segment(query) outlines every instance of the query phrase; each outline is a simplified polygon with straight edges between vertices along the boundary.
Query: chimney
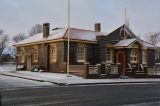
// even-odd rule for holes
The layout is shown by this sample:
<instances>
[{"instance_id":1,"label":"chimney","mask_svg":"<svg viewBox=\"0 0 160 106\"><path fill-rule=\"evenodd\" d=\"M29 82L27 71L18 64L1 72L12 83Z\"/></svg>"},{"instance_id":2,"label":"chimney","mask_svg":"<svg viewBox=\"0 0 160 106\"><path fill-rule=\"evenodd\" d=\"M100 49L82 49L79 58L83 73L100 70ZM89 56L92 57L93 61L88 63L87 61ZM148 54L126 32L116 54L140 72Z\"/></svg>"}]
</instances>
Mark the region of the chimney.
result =
<instances>
[{"instance_id":1,"label":"chimney","mask_svg":"<svg viewBox=\"0 0 160 106\"><path fill-rule=\"evenodd\" d=\"M96 23L95 26L95 31L97 32L101 32L101 24L100 23Z\"/></svg>"},{"instance_id":2,"label":"chimney","mask_svg":"<svg viewBox=\"0 0 160 106\"><path fill-rule=\"evenodd\" d=\"M50 23L43 23L43 38L47 38L49 36L50 28Z\"/></svg>"}]
</instances>

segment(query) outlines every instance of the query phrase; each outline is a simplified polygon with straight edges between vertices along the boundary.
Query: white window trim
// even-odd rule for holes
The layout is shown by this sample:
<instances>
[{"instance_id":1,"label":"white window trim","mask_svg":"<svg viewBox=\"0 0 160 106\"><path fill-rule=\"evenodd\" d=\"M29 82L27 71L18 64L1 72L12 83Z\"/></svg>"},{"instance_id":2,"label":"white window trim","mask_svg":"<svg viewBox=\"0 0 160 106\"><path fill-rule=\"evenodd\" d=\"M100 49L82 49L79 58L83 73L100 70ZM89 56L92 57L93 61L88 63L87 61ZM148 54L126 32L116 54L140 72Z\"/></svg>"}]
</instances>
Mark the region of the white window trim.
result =
<instances>
[{"instance_id":1,"label":"white window trim","mask_svg":"<svg viewBox=\"0 0 160 106\"><path fill-rule=\"evenodd\" d=\"M33 48L33 62L36 63L38 62L38 58L39 56L38 47L36 46L34 47ZM35 49L37 49L37 59L35 59Z\"/></svg>"},{"instance_id":2,"label":"white window trim","mask_svg":"<svg viewBox=\"0 0 160 106\"><path fill-rule=\"evenodd\" d=\"M56 45L51 45L50 48L50 62L57 62L57 49ZM52 50L54 46L55 49L55 58L53 58L54 56L52 56Z\"/></svg>"},{"instance_id":3,"label":"white window trim","mask_svg":"<svg viewBox=\"0 0 160 106\"><path fill-rule=\"evenodd\" d=\"M109 48L106 48L106 54L105 52L106 59L106 63L113 63L113 49ZM110 60L107 60L107 54L108 56L107 51L109 49L111 53L110 56Z\"/></svg>"},{"instance_id":4,"label":"white window trim","mask_svg":"<svg viewBox=\"0 0 160 106\"><path fill-rule=\"evenodd\" d=\"M143 64L147 64L147 51L146 50L142 50L142 62ZM145 52L145 56L144 54ZM145 59L144 60L144 58L145 58Z\"/></svg>"},{"instance_id":5,"label":"white window trim","mask_svg":"<svg viewBox=\"0 0 160 106\"><path fill-rule=\"evenodd\" d=\"M133 63L138 63L138 54L137 50L131 50L130 55L130 62ZM136 51L136 56L132 54L133 51ZM135 58L136 57L136 62L135 60L131 60L131 58Z\"/></svg>"},{"instance_id":6,"label":"white window trim","mask_svg":"<svg viewBox=\"0 0 160 106\"><path fill-rule=\"evenodd\" d=\"M77 52L77 62L86 62L86 53L85 46L79 46L78 45ZM79 55L78 53L78 49L81 47L84 49L83 55L84 53L84 59L79 59L78 56L79 58L78 54Z\"/></svg>"},{"instance_id":7,"label":"white window trim","mask_svg":"<svg viewBox=\"0 0 160 106\"><path fill-rule=\"evenodd\" d=\"M20 58L19 62L22 63L26 62L25 61L25 53L24 48L21 48L20 50L20 54L19 58Z\"/></svg>"}]
</instances>

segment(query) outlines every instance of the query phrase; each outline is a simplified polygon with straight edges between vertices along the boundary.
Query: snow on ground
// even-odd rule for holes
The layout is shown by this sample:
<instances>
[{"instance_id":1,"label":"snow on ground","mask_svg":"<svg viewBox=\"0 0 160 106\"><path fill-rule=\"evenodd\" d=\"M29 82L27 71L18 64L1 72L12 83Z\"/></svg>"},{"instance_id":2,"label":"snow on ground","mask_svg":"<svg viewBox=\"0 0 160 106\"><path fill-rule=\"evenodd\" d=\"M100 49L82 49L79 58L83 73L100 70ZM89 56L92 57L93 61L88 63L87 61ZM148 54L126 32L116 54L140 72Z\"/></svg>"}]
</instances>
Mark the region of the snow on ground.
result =
<instances>
[{"instance_id":1,"label":"snow on ground","mask_svg":"<svg viewBox=\"0 0 160 106\"><path fill-rule=\"evenodd\" d=\"M16 71L16 65L14 64L6 64L4 65L0 65L0 72L7 72Z\"/></svg>"},{"instance_id":2,"label":"snow on ground","mask_svg":"<svg viewBox=\"0 0 160 106\"><path fill-rule=\"evenodd\" d=\"M37 86L35 87L40 86L45 86L54 85L52 83L44 82L39 82L31 80L24 79L13 77L0 75L0 89L4 88L9 89L11 89L17 87L32 87Z\"/></svg>"},{"instance_id":3,"label":"snow on ground","mask_svg":"<svg viewBox=\"0 0 160 106\"><path fill-rule=\"evenodd\" d=\"M66 80L64 79L69 80L67 79L74 80L81 80L84 78L73 75L71 75L60 73L56 73L42 72L37 72L23 71L18 71L18 73L25 74L27 75L40 77L52 79L53 77L53 79L62 80L60 79Z\"/></svg>"},{"instance_id":4,"label":"snow on ground","mask_svg":"<svg viewBox=\"0 0 160 106\"><path fill-rule=\"evenodd\" d=\"M33 80L48 82L56 83L73 84L79 84L96 83L113 83L126 82L124 83L129 82L145 82L150 81L148 82L155 81L160 81L160 79L84 79L84 78L73 75L64 74L60 73L56 73L42 72L38 72L22 71L15 71L16 69L17 68L13 65L9 65L11 64L7 65L0 66L0 74L3 74L13 76L24 78L28 79ZM150 73L151 71L150 72L149 70L150 76L151 74L155 75L157 75L155 74L160 75L160 72L155 73L155 72Z\"/></svg>"},{"instance_id":5,"label":"snow on ground","mask_svg":"<svg viewBox=\"0 0 160 106\"><path fill-rule=\"evenodd\" d=\"M66 74L54 73L38 72L21 71L16 71L18 72L2 72L2 74L6 74L7 75L19 77L26 78L32 80L37 80L41 81L54 83L61 84L73 85L82 84L105 84L122 83L140 83L155 82L159 82L160 80L159 78L155 79L148 78L144 79L136 79L132 78L126 79L86 79L72 75L69 75L69 76Z\"/></svg>"}]
</instances>

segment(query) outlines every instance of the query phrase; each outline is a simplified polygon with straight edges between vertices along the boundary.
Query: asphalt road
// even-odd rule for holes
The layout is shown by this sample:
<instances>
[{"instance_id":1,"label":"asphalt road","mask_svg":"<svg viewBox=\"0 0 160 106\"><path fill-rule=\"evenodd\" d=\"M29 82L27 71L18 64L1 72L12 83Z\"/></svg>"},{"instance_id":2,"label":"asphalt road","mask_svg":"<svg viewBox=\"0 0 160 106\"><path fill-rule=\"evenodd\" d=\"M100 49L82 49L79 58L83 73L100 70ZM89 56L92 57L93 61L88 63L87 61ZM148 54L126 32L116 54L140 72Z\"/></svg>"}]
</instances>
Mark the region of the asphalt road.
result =
<instances>
[{"instance_id":1,"label":"asphalt road","mask_svg":"<svg viewBox=\"0 0 160 106\"><path fill-rule=\"evenodd\" d=\"M9 90L4 90L6 89L1 90L2 102L2 106L12 106L10 105L17 106L21 106L25 105L26 106L28 105L33 106L37 105L38 106L107 106L122 105L133 104L144 103L153 102L153 106L157 105L158 106L160 105L160 83L154 84L149 83L151 84L134 84L128 85L130 84L118 85L107 85L77 86L59 86L36 88L15 89ZM133 106L135 105L130 105Z\"/></svg>"}]
</instances>

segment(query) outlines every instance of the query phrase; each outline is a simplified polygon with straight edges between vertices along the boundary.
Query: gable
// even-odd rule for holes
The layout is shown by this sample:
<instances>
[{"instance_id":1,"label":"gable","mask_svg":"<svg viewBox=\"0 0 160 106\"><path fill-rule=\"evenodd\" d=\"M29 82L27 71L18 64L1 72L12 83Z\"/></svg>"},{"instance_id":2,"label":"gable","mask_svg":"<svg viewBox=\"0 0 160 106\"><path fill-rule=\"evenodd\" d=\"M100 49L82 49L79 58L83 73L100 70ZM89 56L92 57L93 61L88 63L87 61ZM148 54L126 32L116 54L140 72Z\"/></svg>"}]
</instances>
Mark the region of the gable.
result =
<instances>
[{"instance_id":1,"label":"gable","mask_svg":"<svg viewBox=\"0 0 160 106\"><path fill-rule=\"evenodd\" d=\"M123 25L121 26L109 34L107 36L105 40L108 41L117 41L124 40L122 39L126 36L122 36L124 35L128 36L124 39L129 39L138 38L126 25Z\"/></svg>"}]
</instances>

